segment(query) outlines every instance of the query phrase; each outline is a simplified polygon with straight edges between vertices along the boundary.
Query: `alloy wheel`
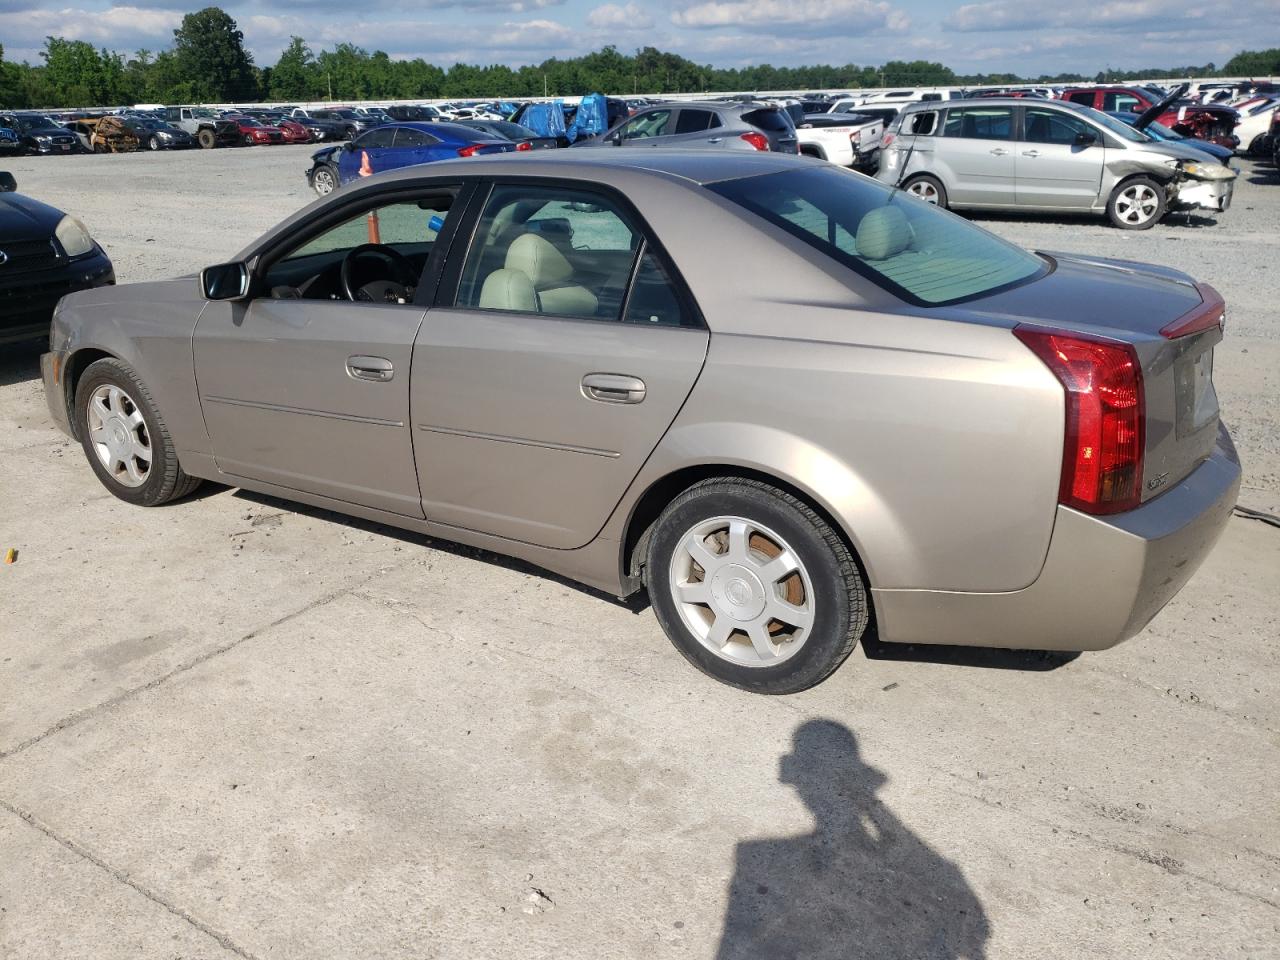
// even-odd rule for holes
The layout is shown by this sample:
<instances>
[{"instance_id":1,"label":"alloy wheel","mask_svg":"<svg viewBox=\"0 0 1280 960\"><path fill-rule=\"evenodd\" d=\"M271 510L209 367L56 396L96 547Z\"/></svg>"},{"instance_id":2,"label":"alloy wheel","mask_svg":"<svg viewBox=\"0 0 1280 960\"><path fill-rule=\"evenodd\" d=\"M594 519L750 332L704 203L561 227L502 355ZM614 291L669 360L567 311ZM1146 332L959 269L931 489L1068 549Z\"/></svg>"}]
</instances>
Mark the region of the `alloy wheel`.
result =
<instances>
[{"instance_id":1,"label":"alloy wheel","mask_svg":"<svg viewBox=\"0 0 1280 960\"><path fill-rule=\"evenodd\" d=\"M140 487L146 482L150 474L154 456L146 423L136 402L121 388L112 384L103 384L93 391L86 407L86 423L91 443L99 461L114 480L126 487Z\"/></svg>"},{"instance_id":2,"label":"alloy wheel","mask_svg":"<svg viewBox=\"0 0 1280 960\"><path fill-rule=\"evenodd\" d=\"M927 202L935 205L939 203L939 193L936 187L932 182L925 180L921 180L910 184L907 188L907 192Z\"/></svg>"},{"instance_id":3,"label":"alloy wheel","mask_svg":"<svg viewBox=\"0 0 1280 960\"><path fill-rule=\"evenodd\" d=\"M1134 225L1146 223L1156 215L1160 206L1159 196L1148 184L1137 183L1124 188L1116 199L1115 205L1118 218L1126 223Z\"/></svg>"},{"instance_id":4,"label":"alloy wheel","mask_svg":"<svg viewBox=\"0 0 1280 960\"><path fill-rule=\"evenodd\" d=\"M315 172L313 176L313 187L318 195L323 196L327 195L335 189L334 179L332 173L326 169L320 169Z\"/></svg>"},{"instance_id":5,"label":"alloy wheel","mask_svg":"<svg viewBox=\"0 0 1280 960\"><path fill-rule=\"evenodd\" d=\"M683 624L701 644L721 659L746 667L772 667L789 659L803 647L812 630L815 613L815 597L810 575L798 555L778 533L743 517L726 516L701 521L681 537L670 561L668 587Z\"/></svg>"}]
</instances>

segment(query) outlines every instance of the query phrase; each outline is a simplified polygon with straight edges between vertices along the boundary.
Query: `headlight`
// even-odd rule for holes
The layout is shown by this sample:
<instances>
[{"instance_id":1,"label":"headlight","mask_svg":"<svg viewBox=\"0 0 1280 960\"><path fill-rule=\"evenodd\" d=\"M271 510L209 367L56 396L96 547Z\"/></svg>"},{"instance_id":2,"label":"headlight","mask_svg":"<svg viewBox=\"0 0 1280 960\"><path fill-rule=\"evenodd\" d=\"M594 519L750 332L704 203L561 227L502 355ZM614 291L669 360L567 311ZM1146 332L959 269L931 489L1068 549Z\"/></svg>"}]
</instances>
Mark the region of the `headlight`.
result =
<instances>
[{"instance_id":1,"label":"headlight","mask_svg":"<svg viewBox=\"0 0 1280 960\"><path fill-rule=\"evenodd\" d=\"M1197 179L1208 180L1225 180L1235 178L1235 173L1228 168L1220 164L1213 164L1190 161L1181 163L1181 170L1183 174Z\"/></svg>"},{"instance_id":2,"label":"headlight","mask_svg":"<svg viewBox=\"0 0 1280 960\"><path fill-rule=\"evenodd\" d=\"M162 140L169 140L173 139L173 133L169 131L162 131L157 131L158 137Z\"/></svg>"},{"instance_id":3,"label":"headlight","mask_svg":"<svg viewBox=\"0 0 1280 960\"><path fill-rule=\"evenodd\" d=\"M77 219L69 215L63 217L55 231L55 235L59 243L68 257L77 257L91 252L94 246L91 236L83 224Z\"/></svg>"},{"instance_id":4,"label":"headlight","mask_svg":"<svg viewBox=\"0 0 1280 960\"><path fill-rule=\"evenodd\" d=\"M52 139L50 135L35 135L34 138L37 142L45 143L49 143Z\"/></svg>"}]
</instances>

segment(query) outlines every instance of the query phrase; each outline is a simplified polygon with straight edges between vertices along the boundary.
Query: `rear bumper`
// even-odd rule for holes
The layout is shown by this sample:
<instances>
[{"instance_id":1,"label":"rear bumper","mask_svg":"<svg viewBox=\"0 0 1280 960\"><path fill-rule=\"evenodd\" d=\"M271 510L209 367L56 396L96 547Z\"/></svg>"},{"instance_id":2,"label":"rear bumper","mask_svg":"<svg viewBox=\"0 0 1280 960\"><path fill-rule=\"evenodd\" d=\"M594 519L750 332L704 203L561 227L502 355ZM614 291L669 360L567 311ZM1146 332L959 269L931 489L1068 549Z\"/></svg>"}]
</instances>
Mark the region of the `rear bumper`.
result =
<instances>
[{"instance_id":1,"label":"rear bumper","mask_svg":"<svg viewBox=\"0 0 1280 960\"><path fill-rule=\"evenodd\" d=\"M997 595L919 590L873 590L881 640L892 642L1072 651L1103 650L1141 631L1194 574L1225 528L1238 494L1242 469L1229 434L1222 426L1213 454L1183 481L1129 513L1098 518L1059 506L1045 565L1035 583L1022 590Z\"/></svg>"}]
</instances>

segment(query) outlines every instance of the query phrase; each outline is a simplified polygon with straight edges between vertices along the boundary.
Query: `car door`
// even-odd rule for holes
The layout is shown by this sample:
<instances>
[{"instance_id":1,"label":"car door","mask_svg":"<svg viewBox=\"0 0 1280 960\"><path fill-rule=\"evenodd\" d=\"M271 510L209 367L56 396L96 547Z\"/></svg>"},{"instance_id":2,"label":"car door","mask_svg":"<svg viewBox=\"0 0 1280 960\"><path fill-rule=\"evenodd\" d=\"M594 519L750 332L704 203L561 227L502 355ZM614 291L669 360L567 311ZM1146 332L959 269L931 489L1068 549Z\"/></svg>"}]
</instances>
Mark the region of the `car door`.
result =
<instances>
[{"instance_id":1,"label":"car door","mask_svg":"<svg viewBox=\"0 0 1280 960\"><path fill-rule=\"evenodd\" d=\"M1014 108L1010 106L967 106L949 108L941 137L933 138L934 164L942 174L952 204L991 207L1013 206L1015 202Z\"/></svg>"},{"instance_id":2,"label":"car door","mask_svg":"<svg viewBox=\"0 0 1280 960\"><path fill-rule=\"evenodd\" d=\"M577 548L593 540L688 396L705 359L709 337L683 285L631 206L618 196L577 184L529 186L514 182L496 184L485 201L465 261L441 287L439 305L431 310L415 344L410 417L427 520L554 548Z\"/></svg>"},{"instance_id":3,"label":"car door","mask_svg":"<svg viewBox=\"0 0 1280 960\"><path fill-rule=\"evenodd\" d=\"M1088 209L1097 203L1107 151L1099 132L1083 119L1064 110L1046 106L1024 107L1022 130L1016 153L1016 201L1019 206L1042 208Z\"/></svg>"},{"instance_id":4,"label":"car door","mask_svg":"<svg viewBox=\"0 0 1280 960\"><path fill-rule=\"evenodd\" d=\"M426 312L427 288L419 291L420 302L352 302L339 292L338 276L343 259L354 249L375 239L397 251L428 278L438 272L435 239L453 209L454 189L401 189L361 197L301 226L295 237L262 254L250 300L209 303L198 319L194 337L195 370L202 409L218 468L233 478L242 477L412 517L422 517L409 416L410 371L414 338ZM364 277L377 272L377 260L356 262Z\"/></svg>"},{"instance_id":5,"label":"car door","mask_svg":"<svg viewBox=\"0 0 1280 960\"><path fill-rule=\"evenodd\" d=\"M370 131L357 137L343 150L339 160L339 168L340 182L345 183L358 178L366 156L373 172L378 173L400 166L393 150L394 127L381 127Z\"/></svg>"},{"instance_id":6,"label":"car door","mask_svg":"<svg viewBox=\"0 0 1280 960\"><path fill-rule=\"evenodd\" d=\"M669 123L667 129L672 130L671 134L663 137L664 144L687 146L717 146L723 144L725 140L722 121L715 112L704 108L682 107L677 111L673 123Z\"/></svg>"},{"instance_id":7,"label":"car door","mask_svg":"<svg viewBox=\"0 0 1280 960\"><path fill-rule=\"evenodd\" d=\"M432 135L412 127L403 126L395 128L393 148L399 166L411 165L429 162L440 158L439 139Z\"/></svg>"}]
</instances>

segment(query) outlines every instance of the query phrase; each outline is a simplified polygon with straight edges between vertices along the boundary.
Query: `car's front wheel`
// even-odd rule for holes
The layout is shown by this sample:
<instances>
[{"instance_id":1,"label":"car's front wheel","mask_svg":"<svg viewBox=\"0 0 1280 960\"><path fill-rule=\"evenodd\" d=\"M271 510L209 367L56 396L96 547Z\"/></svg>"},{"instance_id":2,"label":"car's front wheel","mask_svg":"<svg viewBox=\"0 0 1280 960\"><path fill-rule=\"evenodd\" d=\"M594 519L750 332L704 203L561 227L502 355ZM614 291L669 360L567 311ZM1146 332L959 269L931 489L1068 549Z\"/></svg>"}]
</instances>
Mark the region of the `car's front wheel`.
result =
<instances>
[{"instance_id":1,"label":"car's front wheel","mask_svg":"<svg viewBox=\"0 0 1280 960\"><path fill-rule=\"evenodd\" d=\"M1122 229L1139 230L1149 229L1162 219L1166 211L1167 198L1163 186L1148 177L1137 177L1122 183L1116 187L1108 201L1107 214L1112 224Z\"/></svg>"},{"instance_id":2,"label":"car's front wheel","mask_svg":"<svg viewBox=\"0 0 1280 960\"><path fill-rule=\"evenodd\" d=\"M337 178L332 168L326 164L316 168L312 173L311 184L315 192L320 196L326 196L333 192L338 186Z\"/></svg>"},{"instance_id":3,"label":"car's front wheel","mask_svg":"<svg viewBox=\"0 0 1280 960\"><path fill-rule=\"evenodd\" d=\"M148 148L152 151L157 151L161 149L161 144L159 138L153 135L148 139Z\"/></svg>"},{"instance_id":4,"label":"car's front wheel","mask_svg":"<svg viewBox=\"0 0 1280 960\"><path fill-rule=\"evenodd\" d=\"M140 506L156 506L187 495L200 486L200 479L190 477L182 471L166 426L146 386L128 366L115 359L105 359L94 362L86 369L76 388L77 430L90 465L105 487L120 499Z\"/></svg>"},{"instance_id":5,"label":"car's front wheel","mask_svg":"<svg viewBox=\"0 0 1280 960\"><path fill-rule=\"evenodd\" d=\"M724 478L698 482L674 500L659 517L649 540L644 578L657 619L678 650L700 670L730 685L761 693L782 694L801 691L826 679L849 655L868 624L867 597L857 563L839 534L807 504L783 491L752 479Z\"/></svg>"},{"instance_id":6,"label":"car's front wheel","mask_svg":"<svg viewBox=\"0 0 1280 960\"><path fill-rule=\"evenodd\" d=\"M904 191L926 202L946 208L948 203L946 190L942 183L936 178L928 175L923 175L909 179L903 186Z\"/></svg>"}]
</instances>

